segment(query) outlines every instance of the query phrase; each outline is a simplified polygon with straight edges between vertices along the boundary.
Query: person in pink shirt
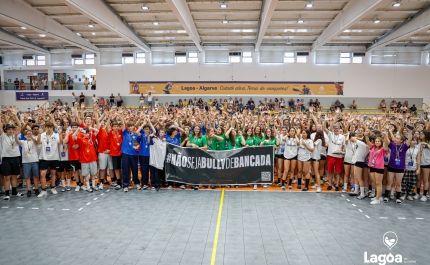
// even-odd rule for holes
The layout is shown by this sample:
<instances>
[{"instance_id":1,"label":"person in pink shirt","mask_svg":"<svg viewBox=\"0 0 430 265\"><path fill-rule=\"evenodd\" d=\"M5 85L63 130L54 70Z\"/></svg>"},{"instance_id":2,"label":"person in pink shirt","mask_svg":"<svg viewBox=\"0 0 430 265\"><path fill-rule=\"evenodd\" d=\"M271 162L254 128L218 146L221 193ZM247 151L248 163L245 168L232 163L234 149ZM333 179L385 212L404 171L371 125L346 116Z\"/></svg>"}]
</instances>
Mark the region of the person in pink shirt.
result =
<instances>
[{"instance_id":1,"label":"person in pink shirt","mask_svg":"<svg viewBox=\"0 0 430 265\"><path fill-rule=\"evenodd\" d=\"M384 138L383 140L380 136L376 136L373 144L369 139L369 131L365 131L365 140L370 149L368 165L370 169L370 176L373 183L376 183L376 189L377 193L375 198L373 198L370 204L374 205L379 204L382 200L382 183L384 172L384 158L388 150L389 140L387 132L383 130L382 135Z\"/></svg>"}]
</instances>

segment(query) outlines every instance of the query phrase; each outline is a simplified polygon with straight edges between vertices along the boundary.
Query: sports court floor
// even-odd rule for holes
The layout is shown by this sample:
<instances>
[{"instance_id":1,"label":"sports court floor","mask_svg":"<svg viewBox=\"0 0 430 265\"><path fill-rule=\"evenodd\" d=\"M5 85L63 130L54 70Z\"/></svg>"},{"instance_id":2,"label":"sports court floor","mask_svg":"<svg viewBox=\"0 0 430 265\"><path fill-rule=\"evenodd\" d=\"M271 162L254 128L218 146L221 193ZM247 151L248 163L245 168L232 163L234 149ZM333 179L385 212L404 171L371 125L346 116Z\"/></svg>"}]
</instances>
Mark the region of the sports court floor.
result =
<instances>
[{"instance_id":1,"label":"sports court floor","mask_svg":"<svg viewBox=\"0 0 430 265\"><path fill-rule=\"evenodd\" d=\"M181 190L139 191L135 190L125 193L106 188L93 194L72 191L42 198L12 198L10 202L0 201L0 264L143 264L147 265L154 264L212 264L253 264L257 265L270 264L364 264L364 252L371 254L401 254L405 263L430 264L429 239L430 203L405 201L401 206L391 202L371 207L368 200L361 201L342 193L317 193L226 190L223 199L222 215L218 214L222 195L221 190ZM395 232L398 237L397 244L390 250L383 244L383 234L389 231ZM218 218L219 225L216 253L212 258Z\"/></svg>"}]
</instances>

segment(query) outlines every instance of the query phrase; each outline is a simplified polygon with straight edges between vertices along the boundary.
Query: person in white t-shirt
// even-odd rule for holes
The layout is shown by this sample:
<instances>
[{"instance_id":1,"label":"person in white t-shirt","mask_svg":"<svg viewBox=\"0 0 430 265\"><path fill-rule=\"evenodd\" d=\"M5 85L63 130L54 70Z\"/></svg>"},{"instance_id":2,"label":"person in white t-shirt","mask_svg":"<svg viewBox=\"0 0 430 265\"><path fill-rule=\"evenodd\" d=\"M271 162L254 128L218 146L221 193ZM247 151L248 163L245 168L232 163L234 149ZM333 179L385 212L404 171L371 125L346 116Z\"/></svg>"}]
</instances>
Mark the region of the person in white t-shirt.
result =
<instances>
[{"instance_id":1,"label":"person in white t-shirt","mask_svg":"<svg viewBox=\"0 0 430 265\"><path fill-rule=\"evenodd\" d=\"M277 137L278 140L279 138L279 148L276 150L275 155L277 163L278 169L278 178L277 182L279 187L282 187L281 183L282 175L283 177L284 165L284 156L285 146L285 142L283 139L287 134L287 129L286 127L282 127L280 134Z\"/></svg>"},{"instance_id":2,"label":"person in white t-shirt","mask_svg":"<svg viewBox=\"0 0 430 265\"><path fill-rule=\"evenodd\" d=\"M3 200L10 200L10 187L12 184L12 196L16 196L20 197L24 195L17 192L17 177L20 173L20 151L18 146L15 141L15 134L19 133L21 125L17 117L16 112L10 112L8 111L7 115L18 125L18 129L14 124L7 124L3 131L3 125L0 118L0 137L2 149L1 148L2 165L2 174L4 178L5 195Z\"/></svg>"},{"instance_id":3,"label":"person in white t-shirt","mask_svg":"<svg viewBox=\"0 0 430 265\"><path fill-rule=\"evenodd\" d=\"M152 107L153 96L151 92L149 92L147 96L147 103L149 108L153 108Z\"/></svg>"},{"instance_id":4,"label":"person in white t-shirt","mask_svg":"<svg viewBox=\"0 0 430 265\"><path fill-rule=\"evenodd\" d=\"M94 93L92 99L93 103L98 103L99 99Z\"/></svg>"},{"instance_id":5,"label":"person in white t-shirt","mask_svg":"<svg viewBox=\"0 0 430 265\"><path fill-rule=\"evenodd\" d=\"M77 97L76 97L74 92L72 92L72 106L74 106L77 101Z\"/></svg>"},{"instance_id":6,"label":"person in white t-shirt","mask_svg":"<svg viewBox=\"0 0 430 265\"><path fill-rule=\"evenodd\" d=\"M301 138L299 142L298 157L298 180L300 184L303 176L304 178L305 176L305 187L301 190L304 191L308 191L310 179L310 170L311 160L312 154L314 150L314 143L310 138L310 132L308 129L304 129L301 134Z\"/></svg>"},{"instance_id":7,"label":"person in white t-shirt","mask_svg":"<svg viewBox=\"0 0 430 265\"><path fill-rule=\"evenodd\" d=\"M292 190L292 180L291 176L294 175L297 163L298 145L299 141L298 134L295 129L296 128L291 127L288 131L288 135L284 136L282 140L285 142L284 155L284 171L282 176L282 180L281 189L285 189L286 178L288 178L288 188ZM301 182L298 183L298 188L301 188Z\"/></svg>"},{"instance_id":8,"label":"person in white t-shirt","mask_svg":"<svg viewBox=\"0 0 430 265\"><path fill-rule=\"evenodd\" d=\"M33 133L31 129L27 129L25 133L25 140L19 140L18 137L19 133L15 135L15 142L22 147L22 170L24 175L23 177L26 182L27 192L27 196L31 198L31 178L33 178L34 183L38 183L39 173L39 161L37 149L37 143L36 145L37 139L33 137ZM37 186L35 185L34 189L36 196L40 194Z\"/></svg>"},{"instance_id":9,"label":"person in white t-shirt","mask_svg":"<svg viewBox=\"0 0 430 265\"><path fill-rule=\"evenodd\" d=\"M56 173L59 166L59 156L58 145L63 143L61 138L60 140L59 134L53 132L54 124L51 122L45 122L45 129L46 131L39 135L37 140L37 144L41 144L41 149L39 157L40 163L40 179L42 187L42 192L36 197L42 197L47 194L46 187L46 174L49 167L51 171L51 190L52 194L58 194L55 187Z\"/></svg>"},{"instance_id":10,"label":"person in white t-shirt","mask_svg":"<svg viewBox=\"0 0 430 265\"><path fill-rule=\"evenodd\" d=\"M142 92L139 99L139 105L142 109L145 105L145 98Z\"/></svg>"},{"instance_id":11,"label":"person in white t-shirt","mask_svg":"<svg viewBox=\"0 0 430 265\"><path fill-rule=\"evenodd\" d=\"M340 176L343 172L343 154L342 150L345 143L345 138L340 132L340 128L339 124L332 124L333 132L329 131L326 127L325 121L323 125L324 130L327 134L329 139L328 148L327 164L328 174L328 186L327 190L332 190L332 181L335 170L336 172L336 186L335 190L339 192L339 186L338 188Z\"/></svg>"},{"instance_id":12,"label":"person in white t-shirt","mask_svg":"<svg viewBox=\"0 0 430 265\"><path fill-rule=\"evenodd\" d=\"M325 148L326 144L324 132L321 130L317 130L316 132L311 135L311 138L314 142L314 150L312 153L311 159L312 163L312 171L315 175L316 180L316 184L310 188L316 188L316 192L319 193L322 191L320 184L321 184L320 165L320 164L322 149Z\"/></svg>"}]
</instances>

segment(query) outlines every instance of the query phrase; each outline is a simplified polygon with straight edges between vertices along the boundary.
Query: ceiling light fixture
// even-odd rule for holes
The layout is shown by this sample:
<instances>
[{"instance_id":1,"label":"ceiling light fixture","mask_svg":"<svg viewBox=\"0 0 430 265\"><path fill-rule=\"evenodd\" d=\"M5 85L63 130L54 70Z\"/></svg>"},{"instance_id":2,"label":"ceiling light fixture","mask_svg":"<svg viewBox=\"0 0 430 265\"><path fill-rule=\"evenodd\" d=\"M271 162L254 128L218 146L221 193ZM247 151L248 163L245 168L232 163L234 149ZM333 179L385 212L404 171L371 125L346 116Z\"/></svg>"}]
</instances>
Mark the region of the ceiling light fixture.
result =
<instances>
[{"instance_id":1,"label":"ceiling light fixture","mask_svg":"<svg viewBox=\"0 0 430 265\"><path fill-rule=\"evenodd\" d=\"M310 0L306 5L307 8L312 8L314 5Z\"/></svg>"},{"instance_id":2,"label":"ceiling light fixture","mask_svg":"<svg viewBox=\"0 0 430 265\"><path fill-rule=\"evenodd\" d=\"M160 24L157 20L155 16L155 20L153 21L153 25L158 26Z\"/></svg>"},{"instance_id":3,"label":"ceiling light fixture","mask_svg":"<svg viewBox=\"0 0 430 265\"><path fill-rule=\"evenodd\" d=\"M24 30L27 29L27 28L23 26L19 27Z\"/></svg>"},{"instance_id":4,"label":"ceiling light fixture","mask_svg":"<svg viewBox=\"0 0 430 265\"><path fill-rule=\"evenodd\" d=\"M46 35L44 34L39 34L40 37L46 37Z\"/></svg>"},{"instance_id":5,"label":"ceiling light fixture","mask_svg":"<svg viewBox=\"0 0 430 265\"><path fill-rule=\"evenodd\" d=\"M23 35L18 35L19 37L24 38L26 37Z\"/></svg>"},{"instance_id":6,"label":"ceiling light fixture","mask_svg":"<svg viewBox=\"0 0 430 265\"><path fill-rule=\"evenodd\" d=\"M223 24L227 24L228 22L227 18L226 20L226 15L225 18L222 22Z\"/></svg>"},{"instance_id":7,"label":"ceiling light fixture","mask_svg":"<svg viewBox=\"0 0 430 265\"><path fill-rule=\"evenodd\" d=\"M290 39L288 36L286 44L291 44Z\"/></svg>"},{"instance_id":8,"label":"ceiling light fixture","mask_svg":"<svg viewBox=\"0 0 430 265\"><path fill-rule=\"evenodd\" d=\"M398 0L392 4L392 7L400 7L402 4L400 0Z\"/></svg>"},{"instance_id":9,"label":"ceiling light fixture","mask_svg":"<svg viewBox=\"0 0 430 265\"><path fill-rule=\"evenodd\" d=\"M96 33L94 32L90 33L93 35L96 35Z\"/></svg>"},{"instance_id":10,"label":"ceiling light fixture","mask_svg":"<svg viewBox=\"0 0 430 265\"><path fill-rule=\"evenodd\" d=\"M186 33L186 30L177 30L177 33Z\"/></svg>"},{"instance_id":11,"label":"ceiling light fixture","mask_svg":"<svg viewBox=\"0 0 430 265\"><path fill-rule=\"evenodd\" d=\"M77 31L76 35L80 36L82 35L78 32Z\"/></svg>"},{"instance_id":12,"label":"ceiling light fixture","mask_svg":"<svg viewBox=\"0 0 430 265\"><path fill-rule=\"evenodd\" d=\"M300 23L304 23L304 21L300 16L297 22Z\"/></svg>"},{"instance_id":13,"label":"ceiling light fixture","mask_svg":"<svg viewBox=\"0 0 430 265\"><path fill-rule=\"evenodd\" d=\"M381 22L381 20L375 17L375 20L374 18L373 23L377 24Z\"/></svg>"},{"instance_id":14,"label":"ceiling light fixture","mask_svg":"<svg viewBox=\"0 0 430 265\"><path fill-rule=\"evenodd\" d=\"M220 8L226 8L229 6L224 2L223 1L220 5Z\"/></svg>"},{"instance_id":15,"label":"ceiling light fixture","mask_svg":"<svg viewBox=\"0 0 430 265\"><path fill-rule=\"evenodd\" d=\"M88 27L92 28L96 27L95 26L92 22L91 20L89 24L87 24Z\"/></svg>"},{"instance_id":16,"label":"ceiling light fixture","mask_svg":"<svg viewBox=\"0 0 430 265\"><path fill-rule=\"evenodd\" d=\"M144 4L144 5L141 6L141 9L144 10L149 10L149 7L148 6Z\"/></svg>"}]
</instances>

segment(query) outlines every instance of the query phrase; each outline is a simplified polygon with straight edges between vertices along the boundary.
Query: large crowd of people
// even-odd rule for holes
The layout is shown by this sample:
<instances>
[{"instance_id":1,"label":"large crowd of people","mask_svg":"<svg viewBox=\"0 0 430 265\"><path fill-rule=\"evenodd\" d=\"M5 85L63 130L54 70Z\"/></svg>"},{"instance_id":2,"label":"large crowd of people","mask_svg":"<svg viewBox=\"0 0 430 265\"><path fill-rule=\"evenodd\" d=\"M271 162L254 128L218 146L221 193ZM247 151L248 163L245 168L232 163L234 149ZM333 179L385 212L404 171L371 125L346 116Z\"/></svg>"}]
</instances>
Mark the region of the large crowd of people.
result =
<instances>
[{"instance_id":1,"label":"large crowd of people","mask_svg":"<svg viewBox=\"0 0 430 265\"><path fill-rule=\"evenodd\" d=\"M360 200L369 197L372 205L393 200L397 203L407 200L427 201L430 175L430 125L428 112L416 119L409 111L388 112L384 108L379 115L367 116L358 113L342 112L342 106L337 103L334 109L323 112L317 99L305 107L293 99L286 102L282 99L266 99L256 105L251 97L247 102L236 99L216 99L205 102L195 99L161 104L153 95L141 95L139 109L122 107L122 98L118 95L119 104L100 104L100 100L94 94L92 106L86 106L83 100L74 96L71 106L58 102L49 109L40 107L35 110L21 111L15 107L6 107L1 110L0 127L1 171L0 186L5 200L10 200L11 196L26 196L16 190L21 181L27 189L27 196L47 197L49 179L51 194L57 194L57 187L62 192L71 191L71 179L76 182L75 191L94 192L109 184L126 193L132 187L139 190L179 187L185 190L186 184L166 182L164 171L150 165L150 146L157 139L179 146L204 149L212 152L265 145L274 147L276 164L273 184L283 190L296 188L306 191L322 192L327 190L346 192ZM208 186L203 183L194 183L190 188L197 189ZM255 189L262 188L258 183L248 183Z\"/></svg>"}]
</instances>

